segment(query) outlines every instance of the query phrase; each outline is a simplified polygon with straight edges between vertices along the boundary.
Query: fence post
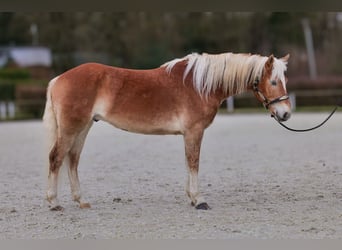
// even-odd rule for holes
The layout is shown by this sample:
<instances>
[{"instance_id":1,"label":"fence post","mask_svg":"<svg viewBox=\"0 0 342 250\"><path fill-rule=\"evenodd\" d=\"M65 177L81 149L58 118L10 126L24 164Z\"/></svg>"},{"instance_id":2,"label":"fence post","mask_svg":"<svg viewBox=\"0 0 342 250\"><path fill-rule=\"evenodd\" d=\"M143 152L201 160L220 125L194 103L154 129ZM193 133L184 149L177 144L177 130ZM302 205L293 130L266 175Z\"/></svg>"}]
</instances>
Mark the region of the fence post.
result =
<instances>
[{"instance_id":1,"label":"fence post","mask_svg":"<svg viewBox=\"0 0 342 250\"><path fill-rule=\"evenodd\" d=\"M235 97L231 96L226 99L227 107L227 111L229 112L233 112L234 110L234 98Z\"/></svg>"},{"instance_id":2,"label":"fence post","mask_svg":"<svg viewBox=\"0 0 342 250\"><path fill-rule=\"evenodd\" d=\"M289 93L289 98L291 105L291 107L292 111L296 110L296 94L294 92L290 92L292 93Z\"/></svg>"},{"instance_id":3,"label":"fence post","mask_svg":"<svg viewBox=\"0 0 342 250\"><path fill-rule=\"evenodd\" d=\"M14 101L11 101L7 102L7 113L10 118L14 118L15 117L16 109Z\"/></svg>"},{"instance_id":4,"label":"fence post","mask_svg":"<svg viewBox=\"0 0 342 250\"><path fill-rule=\"evenodd\" d=\"M15 103L12 101L0 101L0 119L14 118L15 116L16 110Z\"/></svg>"},{"instance_id":5,"label":"fence post","mask_svg":"<svg viewBox=\"0 0 342 250\"><path fill-rule=\"evenodd\" d=\"M2 101L0 101L0 118L2 119L6 119L7 117L7 113L6 102Z\"/></svg>"},{"instance_id":6,"label":"fence post","mask_svg":"<svg viewBox=\"0 0 342 250\"><path fill-rule=\"evenodd\" d=\"M317 75L316 63L315 58L313 41L311 29L309 22L310 21L306 18L304 18L303 20L302 18L302 23L303 27L305 40L306 44L308 59L309 71L311 80L312 79L316 79Z\"/></svg>"}]
</instances>

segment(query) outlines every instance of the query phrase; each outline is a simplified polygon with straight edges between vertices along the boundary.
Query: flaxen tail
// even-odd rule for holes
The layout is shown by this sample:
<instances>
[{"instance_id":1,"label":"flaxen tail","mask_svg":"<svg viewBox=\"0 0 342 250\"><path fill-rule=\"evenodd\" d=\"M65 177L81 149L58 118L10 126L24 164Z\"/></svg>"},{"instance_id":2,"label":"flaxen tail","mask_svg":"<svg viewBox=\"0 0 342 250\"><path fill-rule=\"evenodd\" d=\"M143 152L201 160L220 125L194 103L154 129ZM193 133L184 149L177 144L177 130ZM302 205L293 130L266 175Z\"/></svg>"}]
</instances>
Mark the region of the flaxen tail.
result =
<instances>
[{"instance_id":1,"label":"flaxen tail","mask_svg":"<svg viewBox=\"0 0 342 250\"><path fill-rule=\"evenodd\" d=\"M45 138L46 136L45 145L45 158L47 162L46 162L45 166L49 166L45 168L45 175L48 176L48 175L50 167L49 161L50 163L49 156L51 151L56 143L58 134L58 125L57 121L56 112L53 101L51 97L51 91L58 78L59 77L56 77L50 81L47 89L46 100L45 108L43 118L43 122L45 129ZM65 172L61 171L62 176L66 176ZM58 180L65 179L63 178L59 178Z\"/></svg>"},{"instance_id":2,"label":"flaxen tail","mask_svg":"<svg viewBox=\"0 0 342 250\"><path fill-rule=\"evenodd\" d=\"M48 151L49 152L50 152L56 141L57 137L57 122L55 112L53 108L53 105L51 97L51 89L55 82L56 82L57 78L55 78L50 81L47 89L46 102L43 118L44 128L45 126L46 132L47 144L46 144Z\"/></svg>"}]
</instances>

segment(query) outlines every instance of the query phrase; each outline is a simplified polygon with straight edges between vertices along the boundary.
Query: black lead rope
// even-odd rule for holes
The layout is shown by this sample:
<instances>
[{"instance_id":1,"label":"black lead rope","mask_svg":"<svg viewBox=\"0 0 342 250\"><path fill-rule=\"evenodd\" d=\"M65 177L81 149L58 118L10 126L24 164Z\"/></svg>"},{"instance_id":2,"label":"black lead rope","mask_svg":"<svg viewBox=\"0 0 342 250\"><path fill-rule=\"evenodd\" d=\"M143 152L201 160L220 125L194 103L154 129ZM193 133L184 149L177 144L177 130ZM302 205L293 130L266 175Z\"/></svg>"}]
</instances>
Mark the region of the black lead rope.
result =
<instances>
[{"instance_id":1,"label":"black lead rope","mask_svg":"<svg viewBox=\"0 0 342 250\"><path fill-rule=\"evenodd\" d=\"M296 129L290 128L285 125L281 122L274 116L273 116L276 121L283 127L291 131L296 132L305 132L310 131L316 129L320 127L328 121L338 108L340 106L336 106L325 120L321 123L311 128L305 129Z\"/></svg>"},{"instance_id":2,"label":"black lead rope","mask_svg":"<svg viewBox=\"0 0 342 250\"><path fill-rule=\"evenodd\" d=\"M267 99L259 89L258 87L259 81L258 77L253 83L252 86L254 92L261 98L262 102L266 109L269 109L269 106L275 103L283 101L289 99L289 96L287 95L282 96L270 101L270 100ZM321 123L311 128L305 129L295 129L288 127L278 120L276 116L272 115L272 116L281 126L290 131L297 132L306 132L317 129L318 128L325 124L331 117L335 112L341 105L339 103L332 111L326 119Z\"/></svg>"}]
</instances>

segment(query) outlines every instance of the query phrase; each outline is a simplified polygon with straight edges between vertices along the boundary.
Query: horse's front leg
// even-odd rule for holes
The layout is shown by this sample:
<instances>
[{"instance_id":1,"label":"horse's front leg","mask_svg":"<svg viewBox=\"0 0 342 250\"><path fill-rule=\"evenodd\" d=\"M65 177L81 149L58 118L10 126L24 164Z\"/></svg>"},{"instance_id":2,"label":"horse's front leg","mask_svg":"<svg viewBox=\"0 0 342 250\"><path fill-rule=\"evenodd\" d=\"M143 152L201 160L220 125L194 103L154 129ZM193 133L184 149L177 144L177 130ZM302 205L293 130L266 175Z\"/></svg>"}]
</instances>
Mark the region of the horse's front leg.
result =
<instances>
[{"instance_id":1,"label":"horse's front leg","mask_svg":"<svg viewBox=\"0 0 342 250\"><path fill-rule=\"evenodd\" d=\"M198 185L198 181L199 161L201 144L204 130L202 129L193 129L188 131L184 134L185 150L185 154L187 162L188 176L188 180L186 184L186 192L188 196L189 196L191 200L191 204L195 206L196 209L203 209L205 210L210 209L204 198L200 195Z\"/></svg>"}]
</instances>

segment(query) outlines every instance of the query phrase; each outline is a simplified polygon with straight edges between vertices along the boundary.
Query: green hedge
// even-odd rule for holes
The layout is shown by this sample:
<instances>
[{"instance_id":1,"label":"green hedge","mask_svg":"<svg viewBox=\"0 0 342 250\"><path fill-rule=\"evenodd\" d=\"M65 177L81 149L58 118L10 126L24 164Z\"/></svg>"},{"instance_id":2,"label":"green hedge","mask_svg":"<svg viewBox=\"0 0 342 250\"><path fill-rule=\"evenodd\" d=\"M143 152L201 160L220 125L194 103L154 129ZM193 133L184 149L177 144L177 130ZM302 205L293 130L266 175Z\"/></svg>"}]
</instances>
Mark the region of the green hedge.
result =
<instances>
[{"instance_id":1,"label":"green hedge","mask_svg":"<svg viewBox=\"0 0 342 250\"><path fill-rule=\"evenodd\" d=\"M15 98L15 90L17 82L20 81L22 82L27 81L31 78L30 73L27 69L9 68L4 68L0 69L0 100L14 100Z\"/></svg>"},{"instance_id":2,"label":"green hedge","mask_svg":"<svg viewBox=\"0 0 342 250\"><path fill-rule=\"evenodd\" d=\"M31 77L30 73L27 69L9 68L2 68L4 69L0 69L0 79L9 80L21 80L30 79Z\"/></svg>"},{"instance_id":3,"label":"green hedge","mask_svg":"<svg viewBox=\"0 0 342 250\"><path fill-rule=\"evenodd\" d=\"M10 82L8 83L1 83L0 81L0 100L14 100L15 98L15 91L16 85Z\"/></svg>"},{"instance_id":4,"label":"green hedge","mask_svg":"<svg viewBox=\"0 0 342 250\"><path fill-rule=\"evenodd\" d=\"M21 85L36 85L47 86L48 82L49 81L44 80L26 79L1 79L0 77L0 100L14 100L15 98L15 96L16 86Z\"/></svg>"}]
</instances>

